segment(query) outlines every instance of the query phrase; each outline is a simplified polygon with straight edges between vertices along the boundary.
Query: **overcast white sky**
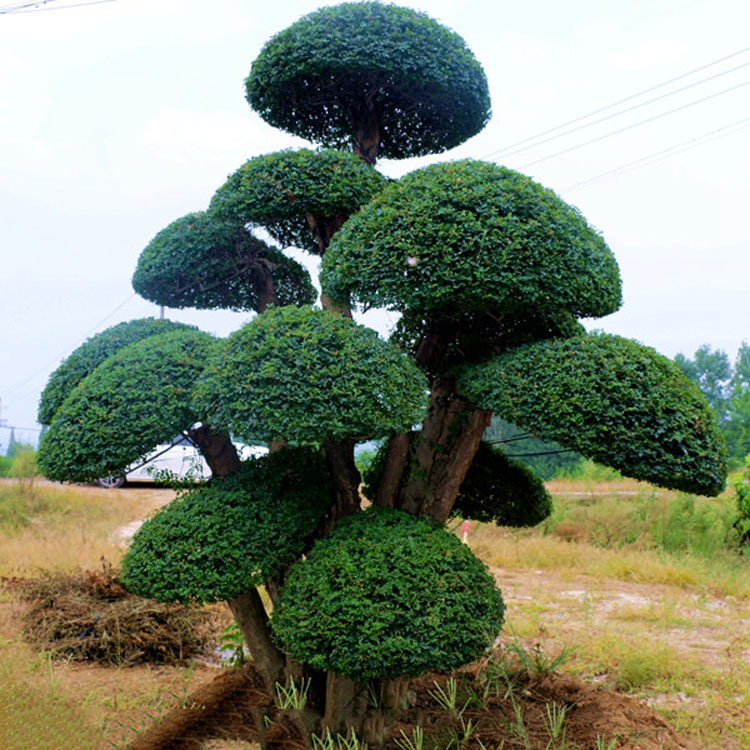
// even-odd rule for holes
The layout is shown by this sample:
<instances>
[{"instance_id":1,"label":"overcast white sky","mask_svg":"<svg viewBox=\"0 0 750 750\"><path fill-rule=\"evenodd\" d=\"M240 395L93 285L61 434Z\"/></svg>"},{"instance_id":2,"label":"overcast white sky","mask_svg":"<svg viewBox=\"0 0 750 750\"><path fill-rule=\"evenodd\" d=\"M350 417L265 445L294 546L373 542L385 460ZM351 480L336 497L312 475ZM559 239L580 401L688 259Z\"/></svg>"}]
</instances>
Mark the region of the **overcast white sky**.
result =
<instances>
[{"instance_id":1,"label":"overcast white sky","mask_svg":"<svg viewBox=\"0 0 750 750\"><path fill-rule=\"evenodd\" d=\"M304 143L264 124L244 102L244 78L265 40L301 16L326 3L319 0L210 0L116 0L79 8L0 14L0 414L9 426L34 427L39 394L53 368L88 336L120 321L159 313L156 307L135 297L129 284L139 253L158 230L189 211L204 209L218 185L250 156ZM691 353L704 342L733 354L744 338L750 340L750 34L750 3L743 0L529 0L427 0L405 4L423 10L461 34L487 72L495 115L486 129L469 142L440 158L491 157L531 176L577 206L604 235L620 264L624 285L623 310L589 325L636 339L668 355ZM729 58L565 129L576 131L516 154L507 146L725 57ZM169 310L168 314L224 336L248 319L249 315ZM667 158L584 185L579 183L655 153ZM380 163L380 168L394 176L421 165L425 160ZM580 126L634 105L643 105L585 129ZM48 9L82 0L53 0ZM10 433L0 428L0 454ZM33 440L35 433L17 429L17 436ZM687 86L686 90L652 102L647 101Z\"/></svg>"}]
</instances>

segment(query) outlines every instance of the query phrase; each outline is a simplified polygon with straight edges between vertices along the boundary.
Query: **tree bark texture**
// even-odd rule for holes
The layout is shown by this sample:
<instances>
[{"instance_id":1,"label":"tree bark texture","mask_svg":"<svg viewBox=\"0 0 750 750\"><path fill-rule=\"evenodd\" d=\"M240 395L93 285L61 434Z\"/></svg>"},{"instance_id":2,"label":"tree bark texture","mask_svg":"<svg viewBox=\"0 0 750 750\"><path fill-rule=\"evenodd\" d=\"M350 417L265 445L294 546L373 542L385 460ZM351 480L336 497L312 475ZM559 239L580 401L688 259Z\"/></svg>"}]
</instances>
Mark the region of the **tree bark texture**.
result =
<instances>
[{"instance_id":1,"label":"tree bark texture","mask_svg":"<svg viewBox=\"0 0 750 750\"><path fill-rule=\"evenodd\" d=\"M332 217L322 217L307 213L306 218L308 224L312 232L315 241L319 248L321 257L324 255L334 235L341 227L348 217L347 216L339 215ZM347 317L352 318L352 312L349 305L339 305L335 304L323 293L321 293L321 305L322 309L336 312Z\"/></svg>"},{"instance_id":2,"label":"tree bark texture","mask_svg":"<svg viewBox=\"0 0 750 750\"><path fill-rule=\"evenodd\" d=\"M381 507L394 507L409 456L412 433L403 433L391 437L388 442L385 459L374 502Z\"/></svg>"},{"instance_id":3,"label":"tree bark texture","mask_svg":"<svg viewBox=\"0 0 750 750\"><path fill-rule=\"evenodd\" d=\"M333 503L328 514L315 534L316 538L329 535L340 518L360 511L360 504L359 487L361 478L354 461L354 440L350 439L339 442L332 442L324 446L324 452L330 471L333 484Z\"/></svg>"},{"instance_id":4,"label":"tree bark texture","mask_svg":"<svg viewBox=\"0 0 750 750\"><path fill-rule=\"evenodd\" d=\"M381 138L381 118L374 100L379 88L376 83L371 88L356 119L359 124L353 136L353 150L365 163L372 165L376 164Z\"/></svg>"},{"instance_id":5,"label":"tree bark texture","mask_svg":"<svg viewBox=\"0 0 750 750\"><path fill-rule=\"evenodd\" d=\"M275 683L283 680L285 658L272 642L267 623L268 617L257 589L252 589L228 601L229 606L252 656L254 664L261 675L270 694L275 695Z\"/></svg>"},{"instance_id":6,"label":"tree bark texture","mask_svg":"<svg viewBox=\"0 0 750 750\"><path fill-rule=\"evenodd\" d=\"M239 469L240 461L235 448L228 433L222 431L216 432L206 425L201 426L188 431L189 437L199 449L206 461L214 476L227 476L233 474Z\"/></svg>"},{"instance_id":7,"label":"tree bark texture","mask_svg":"<svg viewBox=\"0 0 750 750\"><path fill-rule=\"evenodd\" d=\"M449 376L438 376L433 382L427 418L423 422L421 431L415 436L408 476L402 483L393 506L415 515L431 517L441 522L446 522L464 478L478 449L483 434L490 420L491 412L477 409L456 392L454 379Z\"/></svg>"},{"instance_id":8,"label":"tree bark texture","mask_svg":"<svg viewBox=\"0 0 750 750\"><path fill-rule=\"evenodd\" d=\"M262 261L262 271L256 281L255 289L258 300L257 312L260 314L270 305L278 305L278 300L272 275L273 267L268 261Z\"/></svg>"}]
</instances>

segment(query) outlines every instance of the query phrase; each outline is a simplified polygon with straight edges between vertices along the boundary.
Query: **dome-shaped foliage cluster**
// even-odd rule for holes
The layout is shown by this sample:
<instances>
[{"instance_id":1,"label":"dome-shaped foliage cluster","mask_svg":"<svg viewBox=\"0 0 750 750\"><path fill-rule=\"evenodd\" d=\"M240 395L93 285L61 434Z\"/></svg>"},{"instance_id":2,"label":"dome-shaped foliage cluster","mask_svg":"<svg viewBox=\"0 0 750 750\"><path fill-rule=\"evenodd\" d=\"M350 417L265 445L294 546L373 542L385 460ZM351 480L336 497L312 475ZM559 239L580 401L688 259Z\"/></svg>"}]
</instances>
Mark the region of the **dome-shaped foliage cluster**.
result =
<instances>
[{"instance_id":1,"label":"dome-shaped foliage cluster","mask_svg":"<svg viewBox=\"0 0 750 750\"><path fill-rule=\"evenodd\" d=\"M216 477L206 485L190 489L146 521L136 533L122 564L122 580L128 589L139 595L165 602L211 602L229 599L264 583L269 576L276 576L304 552L305 542L331 504L332 490L327 466L322 454L305 449L284 449L259 459L243 462L239 471L229 477Z\"/></svg>"},{"instance_id":2,"label":"dome-shaped foliage cluster","mask_svg":"<svg viewBox=\"0 0 750 750\"><path fill-rule=\"evenodd\" d=\"M246 84L248 102L270 125L333 148L349 146L362 124L380 132L380 156L388 158L402 158L441 152L457 145L479 132L490 118L490 103L487 82L483 70L460 37L424 14L405 8L373 2L358 2L323 8L306 16L272 38L254 62Z\"/></svg>"},{"instance_id":3,"label":"dome-shaped foliage cluster","mask_svg":"<svg viewBox=\"0 0 750 750\"><path fill-rule=\"evenodd\" d=\"M486 567L456 537L437 524L398 511L371 506L367 511L342 519L329 537L316 542L306 560L293 566L276 603L271 623L273 632L294 659L316 669L329 670L363 683L368 679L420 674L429 670L447 670L481 657L503 624L504 610L502 597Z\"/></svg>"},{"instance_id":4,"label":"dome-shaped foliage cluster","mask_svg":"<svg viewBox=\"0 0 750 750\"><path fill-rule=\"evenodd\" d=\"M317 222L340 223L366 203L385 185L386 179L353 153L333 150L316 151L302 149L297 151L282 151L251 159L238 169L216 193L209 208L216 216L236 222L256 224L266 229L273 238L284 246L294 246L319 254L321 249L315 240L309 218Z\"/></svg>"},{"instance_id":5,"label":"dome-shaped foliage cluster","mask_svg":"<svg viewBox=\"0 0 750 750\"><path fill-rule=\"evenodd\" d=\"M295 261L283 255L278 249L270 247L246 230L243 222L220 220L210 214L195 212L178 219L159 232L142 252L132 281L133 287L140 296L157 304L175 308L194 307L200 309L258 310L261 295L265 289L269 274L273 281L277 300L270 300L277 304L310 304L316 296L307 271Z\"/></svg>"},{"instance_id":6,"label":"dome-shaped foliage cluster","mask_svg":"<svg viewBox=\"0 0 750 750\"><path fill-rule=\"evenodd\" d=\"M481 522L493 522L498 525L516 527L534 526L549 516L552 511L552 500L542 481L530 468L505 456L502 452L494 450L486 443L482 443L477 452L462 484L453 508L453 514Z\"/></svg>"},{"instance_id":7,"label":"dome-shaped foliage cluster","mask_svg":"<svg viewBox=\"0 0 750 750\"><path fill-rule=\"evenodd\" d=\"M604 316L620 306L621 286L616 260L600 235L588 225L579 212L530 178L495 164L470 160L426 166L390 184L337 233L324 259L320 283L331 298L352 299L365 305L453 316L468 311L485 311L497 315L542 314L565 310L577 316Z\"/></svg>"},{"instance_id":8,"label":"dome-shaped foliage cluster","mask_svg":"<svg viewBox=\"0 0 750 750\"><path fill-rule=\"evenodd\" d=\"M52 374L41 396L38 415L39 422L44 425L50 425L57 411L73 389L90 373L107 358L124 347L148 337L179 329L194 329L194 327L170 321L147 318L120 323L90 338L70 354Z\"/></svg>"},{"instance_id":9,"label":"dome-shaped foliage cluster","mask_svg":"<svg viewBox=\"0 0 750 750\"><path fill-rule=\"evenodd\" d=\"M501 417L544 438L555 440L590 458L620 470L623 474L662 486L701 494L716 495L723 489L726 475L726 448L715 417L695 385L686 378L676 365L650 348L606 333L589 335L528 345L479 365L468 365L459 372L458 382L461 392L480 407L492 409Z\"/></svg>"},{"instance_id":10,"label":"dome-shaped foliage cluster","mask_svg":"<svg viewBox=\"0 0 750 750\"><path fill-rule=\"evenodd\" d=\"M45 476L50 479L64 481L88 481L120 471L152 450L155 445L167 441L199 420L190 403L191 391L215 342L209 334L190 329L180 329L143 339L120 350L103 362L74 389L57 412L49 431L42 437L38 459Z\"/></svg>"},{"instance_id":11,"label":"dome-shaped foliage cluster","mask_svg":"<svg viewBox=\"0 0 750 750\"><path fill-rule=\"evenodd\" d=\"M198 408L212 424L226 427L239 439L268 441L285 440L298 444L316 445L322 442L349 438L366 439L405 429L421 419L425 404L426 380L417 367L395 348L378 337L375 331L356 324L346 317L320 309L288 307L271 309L230 336L219 348L197 390Z\"/></svg>"}]
</instances>

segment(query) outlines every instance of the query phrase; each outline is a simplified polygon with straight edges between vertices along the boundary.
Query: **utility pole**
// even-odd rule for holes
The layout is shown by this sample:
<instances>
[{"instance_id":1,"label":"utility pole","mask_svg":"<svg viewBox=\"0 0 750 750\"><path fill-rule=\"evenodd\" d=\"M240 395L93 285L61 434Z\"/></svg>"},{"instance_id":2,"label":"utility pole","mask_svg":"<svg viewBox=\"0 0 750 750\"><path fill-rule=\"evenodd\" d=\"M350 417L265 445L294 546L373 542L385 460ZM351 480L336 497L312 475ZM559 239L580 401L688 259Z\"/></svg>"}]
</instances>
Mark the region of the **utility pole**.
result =
<instances>
[{"instance_id":1,"label":"utility pole","mask_svg":"<svg viewBox=\"0 0 750 750\"><path fill-rule=\"evenodd\" d=\"M6 420L0 418L0 428L6 427ZM0 398L0 417L2 413L2 398Z\"/></svg>"}]
</instances>

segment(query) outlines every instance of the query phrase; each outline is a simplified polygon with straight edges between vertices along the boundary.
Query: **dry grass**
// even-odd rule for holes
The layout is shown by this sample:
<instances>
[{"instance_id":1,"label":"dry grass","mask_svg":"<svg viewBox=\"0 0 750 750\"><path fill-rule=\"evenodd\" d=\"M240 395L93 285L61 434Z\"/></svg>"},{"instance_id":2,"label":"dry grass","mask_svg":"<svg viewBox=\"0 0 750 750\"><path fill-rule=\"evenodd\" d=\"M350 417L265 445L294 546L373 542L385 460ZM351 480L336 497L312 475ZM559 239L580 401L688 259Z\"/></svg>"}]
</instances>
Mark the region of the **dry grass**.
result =
<instances>
[{"instance_id":1,"label":"dry grass","mask_svg":"<svg viewBox=\"0 0 750 750\"><path fill-rule=\"evenodd\" d=\"M750 750L750 563L735 553L709 555L673 554L639 543L610 549L593 543L591 519L603 518L613 526L623 523L635 495L644 489L631 481L593 487L567 483L552 485L560 504L586 501L585 514L571 514L546 535L540 530L510 531L472 523L468 543L494 569L508 606L505 642L514 638L552 657L566 647L572 655L563 668L587 679L633 692L665 715L676 729L693 739L703 750ZM47 750L107 747L107 740L121 744L216 672L204 666L119 669L52 661L20 640L19 607L0 592L0 746L5 750ZM28 519L10 531L0 523L0 575L32 575L39 570L97 569L102 554L117 562L121 553L112 531L148 514L172 493L150 489L106 491L91 487L64 487L40 484L41 499ZM207 743L204 750L239 750L251 744Z\"/></svg>"},{"instance_id":2,"label":"dry grass","mask_svg":"<svg viewBox=\"0 0 750 750\"><path fill-rule=\"evenodd\" d=\"M36 482L24 499L22 509L13 509L4 519L0 518L0 541L2 548L0 559L0 575L29 576L44 570L48 571L98 568L102 557L117 563L123 554L122 546L114 534L115 530L129 523L145 517L174 496L171 490L148 488L140 489L102 490L96 487L82 486L65 486L44 482ZM15 482L0 480L0 505L12 506L18 503L19 492Z\"/></svg>"},{"instance_id":3,"label":"dry grass","mask_svg":"<svg viewBox=\"0 0 750 750\"><path fill-rule=\"evenodd\" d=\"M666 716L675 728L695 741L703 750L750 750L750 560L734 551L720 550L709 556L689 552L670 554L661 549L636 544L608 550L589 541L595 528L579 521L562 527L560 535L537 529L516 532L473 523L468 540L476 554L492 566L507 602L506 630L528 646L538 644L545 653L556 654L566 647L572 656L563 668L593 681L635 693ZM611 524L621 523L611 509L620 504L624 515L635 494L621 495L598 491L585 497L590 518L604 517ZM558 482L556 502L563 505L573 497L570 484ZM635 482L618 486L630 494L638 491ZM712 501L720 508L727 498Z\"/></svg>"}]
</instances>

